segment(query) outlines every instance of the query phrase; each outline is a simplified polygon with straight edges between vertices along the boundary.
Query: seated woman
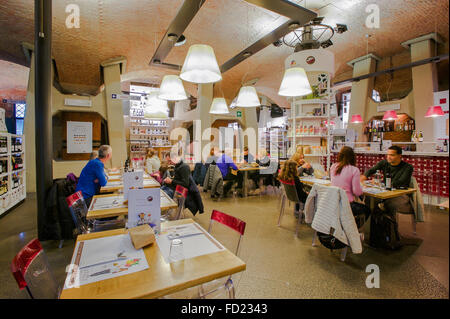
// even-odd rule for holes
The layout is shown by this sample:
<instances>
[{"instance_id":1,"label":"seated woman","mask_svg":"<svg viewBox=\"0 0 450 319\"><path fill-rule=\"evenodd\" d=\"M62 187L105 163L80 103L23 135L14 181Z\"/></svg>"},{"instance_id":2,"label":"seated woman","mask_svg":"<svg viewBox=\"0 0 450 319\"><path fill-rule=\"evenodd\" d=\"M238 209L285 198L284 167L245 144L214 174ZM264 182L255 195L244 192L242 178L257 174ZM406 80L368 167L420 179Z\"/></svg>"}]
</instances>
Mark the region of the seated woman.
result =
<instances>
[{"instance_id":1,"label":"seated woman","mask_svg":"<svg viewBox=\"0 0 450 319\"><path fill-rule=\"evenodd\" d=\"M294 184L296 189L298 198L303 205L306 201L308 194L304 189L302 184L299 178L297 168L297 162L291 160L287 160L283 165L280 172L278 176L279 180L284 184ZM296 212L300 210L300 206L297 202L296 207ZM296 213L296 218L299 215Z\"/></svg>"},{"instance_id":2,"label":"seated woman","mask_svg":"<svg viewBox=\"0 0 450 319\"><path fill-rule=\"evenodd\" d=\"M145 168L148 174L152 174L154 172L159 170L161 163L156 151L152 148L147 149L146 160Z\"/></svg>"},{"instance_id":3,"label":"seated woman","mask_svg":"<svg viewBox=\"0 0 450 319\"><path fill-rule=\"evenodd\" d=\"M310 176L314 174L314 170L310 164L311 163L306 162L302 153L297 152L292 156L291 160L294 160L298 165L298 170L299 176L310 175Z\"/></svg>"},{"instance_id":4,"label":"seated woman","mask_svg":"<svg viewBox=\"0 0 450 319\"><path fill-rule=\"evenodd\" d=\"M352 147L344 146L339 153L337 158L338 162L332 165L330 169L331 185L339 187L345 190L351 206L354 216L364 213L367 220L370 211L366 206L362 207L360 203L355 202L356 197L361 196L363 191L360 180L360 172L356 166L356 157Z\"/></svg>"}]
</instances>

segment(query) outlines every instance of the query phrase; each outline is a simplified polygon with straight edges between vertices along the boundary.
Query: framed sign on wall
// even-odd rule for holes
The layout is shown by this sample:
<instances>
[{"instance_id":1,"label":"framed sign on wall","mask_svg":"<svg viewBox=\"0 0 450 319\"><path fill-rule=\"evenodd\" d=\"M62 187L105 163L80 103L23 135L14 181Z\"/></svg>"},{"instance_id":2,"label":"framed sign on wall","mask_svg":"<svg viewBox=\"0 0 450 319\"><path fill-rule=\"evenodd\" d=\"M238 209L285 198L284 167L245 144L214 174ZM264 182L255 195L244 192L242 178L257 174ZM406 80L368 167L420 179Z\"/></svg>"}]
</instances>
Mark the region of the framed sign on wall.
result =
<instances>
[{"instance_id":1,"label":"framed sign on wall","mask_svg":"<svg viewBox=\"0 0 450 319\"><path fill-rule=\"evenodd\" d=\"M67 121L67 154L88 154L92 152L92 135L93 127L92 122L83 122Z\"/></svg>"}]
</instances>

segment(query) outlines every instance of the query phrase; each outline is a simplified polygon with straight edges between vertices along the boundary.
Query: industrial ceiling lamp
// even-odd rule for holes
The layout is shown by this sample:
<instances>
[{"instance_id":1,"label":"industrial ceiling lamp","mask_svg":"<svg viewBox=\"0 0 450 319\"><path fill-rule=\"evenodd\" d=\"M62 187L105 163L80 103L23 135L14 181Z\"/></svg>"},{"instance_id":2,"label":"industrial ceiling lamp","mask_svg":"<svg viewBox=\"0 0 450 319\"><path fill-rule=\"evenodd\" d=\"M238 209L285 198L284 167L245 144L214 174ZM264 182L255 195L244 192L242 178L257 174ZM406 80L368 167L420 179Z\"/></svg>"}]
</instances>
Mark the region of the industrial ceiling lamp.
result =
<instances>
[{"instance_id":1,"label":"industrial ceiling lamp","mask_svg":"<svg viewBox=\"0 0 450 319\"><path fill-rule=\"evenodd\" d=\"M158 97L160 99L170 101L175 101L186 100L187 96L182 83L181 79L176 75L165 75L162 81L159 92Z\"/></svg>"},{"instance_id":2,"label":"industrial ceiling lamp","mask_svg":"<svg viewBox=\"0 0 450 319\"><path fill-rule=\"evenodd\" d=\"M240 89L236 103L236 107L259 107L261 104L255 88L250 86L245 86Z\"/></svg>"},{"instance_id":3,"label":"industrial ceiling lamp","mask_svg":"<svg viewBox=\"0 0 450 319\"><path fill-rule=\"evenodd\" d=\"M383 119L383 121L394 121L394 120L398 119L398 118L397 114L395 110L389 110L385 112Z\"/></svg>"},{"instance_id":4,"label":"industrial ceiling lamp","mask_svg":"<svg viewBox=\"0 0 450 319\"><path fill-rule=\"evenodd\" d=\"M354 124L358 124L363 123L363 121L361 115L357 114L353 115L352 114L351 123Z\"/></svg>"},{"instance_id":5,"label":"industrial ceiling lamp","mask_svg":"<svg viewBox=\"0 0 450 319\"><path fill-rule=\"evenodd\" d=\"M425 116L427 118L433 118L443 116L445 115L443 111L441 106L432 106L430 107L429 107Z\"/></svg>"},{"instance_id":6,"label":"industrial ceiling lamp","mask_svg":"<svg viewBox=\"0 0 450 319\"><path fill-rule=\"evenodd\" d=\"M210 110L209 114L229 114L229 112L225 98L214 98Z\"/></svg>"},{"instance_id":7,"label":"industrial ceiling lamp","mask_svg":"<svg viewBox=\"0 0 450 319\"><path fill-rule=\"evenodd\" d=\"M295 67L286 70L278 94L282 96L294 97L298 97L307 95L313 93L308 79L306 73L304 69L299 67Z\"/></svg>"},{"instance_id":8,"label":"industrial ceiling lamp","mask_svg":"<svg viewBox=\"0 0 450 319\"><path fill-rule=\"evenodd\" d=\"M179 77L185 81L199 84L214 83L220 81L222 78L220 70L213 49L207 45L197 44L190 47L185 60Z\"/></svg>"}]
</instances>

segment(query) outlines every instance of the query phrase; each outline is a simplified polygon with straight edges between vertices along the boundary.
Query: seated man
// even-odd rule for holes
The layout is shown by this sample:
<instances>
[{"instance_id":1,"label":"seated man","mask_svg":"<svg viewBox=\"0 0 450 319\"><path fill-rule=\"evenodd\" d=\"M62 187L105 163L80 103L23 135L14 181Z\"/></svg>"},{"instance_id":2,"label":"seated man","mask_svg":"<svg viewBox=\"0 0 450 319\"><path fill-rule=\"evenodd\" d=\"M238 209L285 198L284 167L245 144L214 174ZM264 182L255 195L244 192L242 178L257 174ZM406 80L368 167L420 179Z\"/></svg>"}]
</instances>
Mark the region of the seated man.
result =
<instances>
[{"instance_id":1,"label":"seated man","mask_svg":"<svg viewBox=\"0 0 450 319\"><path fill-rule=\"evenodd\" d=\"M397 146L392 146L388 148L386 160L381 161L364 173L360 178L361 182L367 180L369 176L375 174L378 170L382 172L384 176L384 181L385 183L386 173L389 172L391 177L391 183L393 188L409 188L410 183L413 172L413 166L406 162L402 161L402 149ZM411 213L413 210L408 195L404 195L385 200L384 205L387 211L393 215L397 212L402 213Z\"/></svg>"},{"instance_id":2,"label":"seated man","mask_svg":"<svg viewBox=\"0 0 450 319\"><path fill-rule=\"evenodd\" d=\"M190 180L189 178L191 174L190 167L185 163L184 163L182 158L179 155L172 159L175 164L174 173L174 178L166 177L163 181L164 185L160 189L164 191L172 198L173 198L177 185L187 188L189 188Z\"/></svg>"},{"instance_id":3,"label":"seated man","mask_svg":"<svg viewBox=\"0 0 450 319\"><path fill-rule=\"evenodd\" d=\"M217 159L217 166L220 170L222 174L223 179L225 183L223 190L223 197L227 197L227 195L234 183L237 177L231 172L231 168L233 170L238 170L238 168L231 157L230 156L225 154L225 151L222 151L222 155Z\"/></svg>"},{"instance_id":4,"label":"seated man","mask_svg":"<svg viewBox=\"0 0 450 319\"><path fill-rule=\"evenodd\" d=\"M108 145L104 145L99 148L98 153L98 157L94 159L89 161L83 169L81 173L77 184L76 191L81 191L84 198L87 206L89 207L93 196L99 194L100 187L105 186L107 182L107 177L104 170L104 164L110 160L112 156L112 147Z\"/></svg>"}]
</instances>

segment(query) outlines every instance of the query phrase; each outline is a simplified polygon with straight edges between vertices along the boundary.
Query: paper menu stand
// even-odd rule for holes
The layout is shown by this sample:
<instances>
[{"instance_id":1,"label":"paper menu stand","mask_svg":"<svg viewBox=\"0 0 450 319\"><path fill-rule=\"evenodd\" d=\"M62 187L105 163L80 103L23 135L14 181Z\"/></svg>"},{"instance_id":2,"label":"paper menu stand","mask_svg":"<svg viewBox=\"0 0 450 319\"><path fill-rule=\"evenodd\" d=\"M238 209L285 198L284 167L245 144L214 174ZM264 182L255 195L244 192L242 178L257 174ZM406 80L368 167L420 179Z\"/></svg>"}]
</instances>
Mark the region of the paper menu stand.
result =
<instances>
[{"instance_id":1,"label":"paper menu stand","mask_svg":"<svg viewBox=\"0 0 450 319\"><path fill-rule=\"evenodd\" d=\"M148 224L154 229L155 233L160 233L160 222L161 212L160 201L161 201L159 188L148 188L146 189L130 189L128 193L128 220L127 227L131 228L146 224Z\"/></svg>"},{"instance_id":2,"label":"paper menu stand","mask_svg":"<svg viewBox=\"0 0 450 319\"><path fill-rule=\"evenodd\" d=\"M124 200L128 200L128 193L130 189L134 189L143 188L144 184L143 171L138 171L134 172L125 172L123 175L123 186Z\"/></svg>"}]
</instances>

